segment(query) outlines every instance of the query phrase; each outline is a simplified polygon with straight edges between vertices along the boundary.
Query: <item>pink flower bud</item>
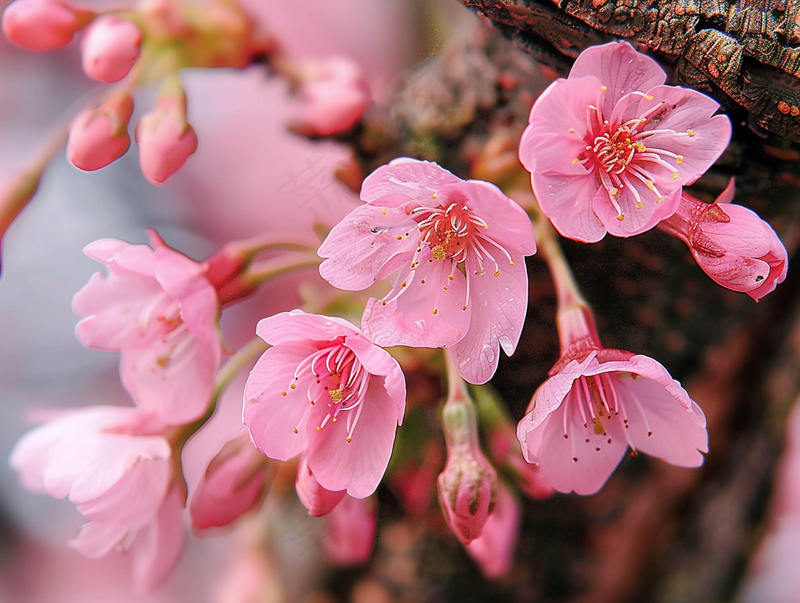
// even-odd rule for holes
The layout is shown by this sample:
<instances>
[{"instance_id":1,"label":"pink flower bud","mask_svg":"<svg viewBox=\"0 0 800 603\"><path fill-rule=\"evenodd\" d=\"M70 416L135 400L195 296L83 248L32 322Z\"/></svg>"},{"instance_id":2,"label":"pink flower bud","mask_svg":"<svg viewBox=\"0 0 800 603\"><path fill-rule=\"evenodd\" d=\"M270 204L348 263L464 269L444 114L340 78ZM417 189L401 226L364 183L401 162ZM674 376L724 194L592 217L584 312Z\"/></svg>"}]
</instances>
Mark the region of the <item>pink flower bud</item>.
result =
<instances>
[{"instance_id":1,"label":"pink flower bud","mask_svg":"<svg viewBox=\"0 0 800 603\"><path fill-rule=\"evenodd\" d=\"M67 148L67 157L72 164L85 171L93 171L108 165L124 154L130 146L130 138L127 128L133 109L133 100L128 93L116 93L109 97L101 107L87 109L77 115L70 124Z\"/></svg>"},{"instance_id":2,"label":"pink flower bud","mask_svg":"<svg viewBox=\"0 0 800 603\"><path fill-rule=\"evenodd\" d=\"M487 519L485 527L480 536L466 545L467 552L479 566L486 577L490 579L496 579L502 577L510 571L513 559L513 555L516 544L521 516L520 504L511 492L501 484L498 490L497 504L495 510Z\"/></svg>"},{"instance_id":3,"label":"pink flower bud","mask_svg":"<svg viewBox=\"0 0 800 603\"><path fill-rule=\"evenodd\" d=\"M443 420L448 456L444 471L440 474L437 481L440 503L444 511L448 524L457 537L465 544L479 537L488 518L494 509L497 486L497 473L481 451L478 443L476 417L472 401L462 398L448 400L443 411Z\"/></svg>"},{"instance_id":4,"label":"pink flower bud","mask_svg":"<svg viewBox=\"0 0 800 603\"><path fill-rule=\"evenodd\" d=\"M375 506L370 498L364 499L358 499L348 495L329 513L324 536L323 544L329 561L334 565L344 567L367 563L371 555L375 536L377 516Z\"/></svg>"},{"instance_id":5,"label":"pink flower bud","mask_svg":"<svg viewBox=\"0 0 800 603\"><path fill-rule=\"evenodd\" d=\"M198 143L196 134L193 129L186 121L184 109L173 103L160 101L156 110L144 116L136 127L136 140L140 148L140 166L145 177L154 185L161 185L183 165L188 157L195 152Z\"/></svg>"},{"instance_id":6,"label":"pink flower bud","mask_svg":"<svg viewBox=\"0 0 800 603\"><path fill-rule=\"evenodd\" d=\"M328 514L337 506L347 493L343 490L339 491L331 491L321 487L308 467L307 458L303 456L298 468L296 483L296 488L298 496L311 515L316 517L320 517Z\"/></svg>"},{"instance_id":7,"label":"pink flower bud","mask_svg":"<svg viewBox=\"0 0 800 603\"><path fill-rule=\"evenodd\" d=\"M785 279L788 268L788 256L785 248L771 226L750 209L731 203L734 192L733 180L713 204L708 204L683 192L677 212L658 226L686 243L698 264L715 282L729 289L745 293L757 301L772 291Z\"/></svg>"},{"instance_id":8,"label":"pink flower bud","mask_svg":"<svg viewBox=\"0 0 800 603\"><path fill-rule=\"evenodd\" d=\"M142 40L142 33L138 27L129 21L117 17L113 15L108 15L97 18L87 29L82 40L82 64L84 72L91 78L102 82L111 83L121 80L128 74L140 55L140 48Z\"/></svg>"},{"instance_id":9,"label":"pink flower bud","mask_svg":"<svg viewBox=\"0 0 800 603\"><path fill-rule=\"evenodd\" d=\"M91 11L74 7L58 0L17 0L8 6L3 14L2 26L7 39L16 45L29 50L46 51L57 49L69 43L75 32L85 26L93 19L95 14Z\"/></svg>"},{"instance_id":10,"label":"pink flower bud","mask_svg":"<svg viewBox=\"0 0 800 603\"><path fill-rule=\"evenodd\" d=\"M263 499L268 489L270 469L266 458L252 446L248 434L244 433L239 437L226 443L208 466L205 475L192 497L189 507L193 526L201 530L228 525L252 509L256 508Z\"/></svg>"},{"instance_id":11,"label":"pink flower bud","mask_svg":"<svg viewBox=\"0 0 800 603\"><path fill-rule=\"evenodd\" d=\"M305 68L306 76L300 87L300 96L306 101L300 123L294 128L305 135L329 136L347 131L359 120L370 101L363 74L359 66L350 60L342 57L334 57Z\"/></svg>"}]
</instances>

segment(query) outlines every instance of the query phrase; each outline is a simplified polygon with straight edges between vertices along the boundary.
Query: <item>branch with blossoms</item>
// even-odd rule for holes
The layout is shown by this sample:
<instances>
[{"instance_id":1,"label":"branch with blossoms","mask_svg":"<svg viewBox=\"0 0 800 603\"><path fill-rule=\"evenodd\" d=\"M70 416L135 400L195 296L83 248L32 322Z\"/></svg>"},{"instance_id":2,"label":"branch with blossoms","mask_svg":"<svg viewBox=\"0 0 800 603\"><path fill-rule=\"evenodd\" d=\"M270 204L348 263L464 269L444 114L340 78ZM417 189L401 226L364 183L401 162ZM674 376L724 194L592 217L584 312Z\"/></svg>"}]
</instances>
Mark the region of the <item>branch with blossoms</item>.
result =
<instances>
[{"instance_id":1,"label":"branch with blossoms","mask_svg":"<svg viewBox=\"0 0 800 603\"><path fill-rule=\"evenodd\" d=\"M85 346L120 355L120 380L135 407L96 406L67 411L24 435L10 454L24 487L71 500L88 522L70 544L91 559L119 552L132 558L136 591L148 592L168 577L184 547L184 510L198 532L230 526L259 510L273 484L294 481L296 497L314 518L327 517L322 546L333 565L361 565L370 559L386 491L392 491L409 514L436 515L430 526L452 536L489 579L506 577L515 567L523 509L566 494L598 495L626 456L642 453L696 473L715 447L702 397L688 392L657 359L600 343L622 326L597 327L607 308L592 310L562 249L565 238L583 245L642 235L657 228L686 244L700 268L719 285L759 301L787 278L788 252L771 226L750 209L732 203L733 182L710 204L687 191L719 158L729 143L731 127L715 101L698 92L665 84L666 74L653 59L622 42L591 47L579 56L567 78L554 81L535 98L523 90L505 103L507 121L488 129L467 170L398 154L381 164L403 132L400 127L369 152L368 135L381 129L364 111L368 103L358 70L344 60L303 67L279 54L273 41L260 39L237 5L219 2L210 10L170 2L99 14L49 0L18 0L4 15L4 32L15 43L40 51L62 46L84 27L83 66L87 74L103 82L125 81L103 103L76 116L69 129L68 158L80 169L99 169L128 151L133 87L159 81L158 107L137 126L142 172L160 185L194 153L198 137L186 120L186 97L177 76L184 67L241 67L265 53L276 70L299 86L310 110L292 129L303 136L351 138L355 159L339 173L358 188L362 202L327 231L319 247L282 234L229 242L202 262L190 259L151 231L149 247L108 239L89 244L84 253L105 266L74 296L78 338ZM545 379L525 393L526 411L507 407L495 389L503 361L532 345L525 333L539 283L528 280L534 253L549 269L555 295L555 328L560 348ZM328 299L260 319L251 342L235 351L224 342L220 320L231 306L275 285L277 277L313 268L335 290ZM239 431L207 446L205 472L197 483L188 483L189 439L210 430L222 396L233 389L242 402ZM14 188L6 226L33 195L45 161ZM469 138L480 103L458 129L458 111L429 129ZM531 97L526 123L513 122L514 107ZM646 464L640 483L652 483L663 465ZM512 91L520 85L511 69L497 76ZM407 110L411 86L396 95L398 113ZM424 151L420 127L403 148ZM407 440L417 435L426 443L409 455ZM410 418L422 415L426 427L409 427ZM361 171L371 163L380 164L362 180Z\"/></svg>"}]
</instances>

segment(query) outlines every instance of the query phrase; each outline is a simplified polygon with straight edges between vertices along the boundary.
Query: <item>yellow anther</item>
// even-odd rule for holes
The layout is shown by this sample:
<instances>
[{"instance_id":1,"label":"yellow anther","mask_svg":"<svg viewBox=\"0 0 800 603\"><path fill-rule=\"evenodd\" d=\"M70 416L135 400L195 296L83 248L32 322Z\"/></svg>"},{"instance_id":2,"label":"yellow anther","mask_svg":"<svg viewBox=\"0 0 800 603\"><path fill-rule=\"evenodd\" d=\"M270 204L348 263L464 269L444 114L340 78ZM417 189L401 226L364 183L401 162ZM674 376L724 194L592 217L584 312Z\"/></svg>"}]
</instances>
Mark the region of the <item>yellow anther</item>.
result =
<instances>
[{"instance_id":1,"label":"yellow anther","mask_svg":"<svg viewBox=\"0 0 800 603\"><path fill-rule=\"evenodd\" d=\"M498 277L499 277L500 273L500 271L498 270L493 273L493 276Z\"/></svg>"},{"instance_id":2,"label":"yellow anther","mask_svg":"<svg viewBox=\"0 0 800 603\"><path fill-rule=\"evenodd\" d=\"M397 241L398 240L402 240L403 239L402 235L400 235L396 236Z\"/></svg>"},{"instance_id":3,"label":"yellow anther","mask_svg":"<svg viewBox=\"0 0 800 603\"><path fill-rule=\"evenodd\" d=\"M510 264L511 266L515 265L514 261L512 260L510 260Z\"/></svg>"},{"instance_id":4,"label":"yellow anther","mask_svg":"<svg viewBox=\"0 0 800 603\"><path fill-rule=\"evenodd\" d=\"M645 99L649 101L651 101L655 98L651 95L645 95Z\"/></svg>"},{"instance_id":5,"label":"yellow anther","mask_svg":"<svg viewBox=\"0 0 800 603\"><path fill-rule=\"evenodd\" d=\"M433 308L432 312L435 316L438 312L438 309L437 308Z\"/></svg>"},{"instance_id":6,"label":"yellow anther","mask_svg":"<svg viewBox=\"0 0 800 603\"><path fill-rule=\"evenodd\" d=\"M346 437L346 441L347 443L351 443L352 442L352 438L350 437Z\"/></svg>"},{"instance_id":7,"label":"yellow anther","mask_svg":"<svg viewBox=\"0 0 800 603\"><path fill-rule=\"evenodd\" d=\"M689 128L686 132L691 137L695 136L695 133L693 129Z\"/></svg>"},{"instance_id":8,"label":"yellow anther","mask_svg":"<svg viewBox=\"0 0 800 603\"><path fill-rule=\"evenodd\" d=\"M432 258L438 260L442 260L446 258L446 253L444 249L440 244L432 248Z\"/></svg>"},{"instance_id":9,"label":"yellow anther","mask_svg":"<svg viewBox=\"0 0 800 603\"><path fill-rule=\"evenodd\" d=\"M287 392L286 391L282 391L281 394L282 396L286 396L287 394Z\"/></svg>"},{"instance_id":10,"label":"yellow anther","mask_svg":"<svg viewBox=\"0 0 800 603\"><path fill-rule=\"evenodd\" d=\"M601 91L606 92L607 90L607 86L603 85L601 87Z\"/></svg>"},{"instance_id":11,"label":"yellow anther","mask_svg":"<svg viewBox=\"0 0 800 603\"><path fill-rule=\"evenodd\" d=\"M338 420L335 416L332 420L333 423L336 423Z\"/></svg>"},{"instance_id":12,"label":"yellow anther","mask_svg":"<svg viewBox=\"0 0 800 603\"><path fill-rule=\"evenodd\" d=\"M401 287L406 287L407 285L407 281L406 283L405 281L401 283Z\"/></svg>"},{"instance_id":13,"label":"yellow anther","mask_svg":"<svg viewBox=\"0 0 800 603\"><path fill-rule=\"evenodd\" d=\"M384 209L381 211L382 215L387 215L387 211L388 210Z\"/></svg>"},{"instance_id":14,"label":"yellow anther","mask_svg":"<svg viewBox=\"0 0 800 603\"><path fill-rule=\"evenodd\" d=\"M321 426L317 426L317 428L315 428L319 431L323 430L322 429L322 427Z\"/></svg>"},{"instance_id":15,"label":"yellow anther","mask_svg":"<svg viewBox=\"0 0 800 603\"><path fill-rule=\"evenodd\" d=\"M680 165L683 163L684 159L682 155L677 155L676 158L676 162L679 166Z\"/></svg>"},{"instance_id":16,"label":"yellow anther","mask_svg":"<svg viewBox=\"0 0 800 603\"><path fill-rule=\"evenodd\" d=\"M343 396L343 394L342 389L338 389L334 390L329 390L329 394L332 401L332 402L337 403L341 401Z\"/></svg>"},{"instance_id":17,"label":"yellow anther","mask_svg":"<svg viewBox=\"0 0 800 603\"><path fill-rule=\"evenodd\" d=\"M624 219L624 215L620 214L616 216L619 221L625 220Z\"/></svg>"},{"instance_id":18,"label":"yellow anther","mask_svg":"<svg viewBox=\"0 0 800 603\"><path fill-rule=\"evenodd\" d=\"M296 384L292 383L289 388L293 390L296 389Z\"/></svg>"},{"instance_id":19,"label":"yellow anther","mask_svg":"<svg viewBox=\"0 0 800 603\"><path fill-rule=\"evenodd\" d=\"M639 200L636 204L636 209L642 209L643 207L643 203L640 201Z\"/></svg>"},{"instance_id":20,"label":"yellow anther","mask_svg":"<svg viewBox=\"0 0 800 603\"><path fill-rule=\"evenodd\" d=\"M297 428L294 428L293 431L295 433L299 433Z\"/></svg>"},{"instance_id":21,"label":"yellow anther","mask_svg":"<svg viewBox=\"0 0 800 603\"><path fill-rule=\"evenodd\" d=\"M437 199L437 193L435 193L432 195L432 199L435 199L433 200Z\"/></svg>"},{"instance_id":22,"label":"yellow anther","mask_svg":"<svg viewBox=\"0 0 800 603\"><path fill-rule=\"evenodd\" d=\"M679 172L675 171L671 176L673 180L675 180L679 178Z\"/></svg>"},{"instance_id":23,"label":"yellow anther","mask_svg":"<svg viewBox=\"0 0 800 603\"><path fill-rule=\"evenodd\" d=\"M647 187L653 192L656 192L655 188L654 183L652 180L648 180L646 183Z\"/></svg>"},{"instance_id":24,"label":"yellow anther","mask_svg":"<svg viewBox=\"0 0 800 603\"><path fill-rule=\"evenodd\" d=\"M659 196L656 201L656 203L662 203L665 199L665 197L663 196Z\"/></svg>"},{"instance_id":25,"label":"yellow anther","mask_svg":"<svg viewBox=\"0 0 800 603\"><path fill-rule=\"evenodd\" d=\"M573 164L571 165L577 165L579 163L579 159L578 158L574 158L571 163Z\"/></svg>"}]
</instances>

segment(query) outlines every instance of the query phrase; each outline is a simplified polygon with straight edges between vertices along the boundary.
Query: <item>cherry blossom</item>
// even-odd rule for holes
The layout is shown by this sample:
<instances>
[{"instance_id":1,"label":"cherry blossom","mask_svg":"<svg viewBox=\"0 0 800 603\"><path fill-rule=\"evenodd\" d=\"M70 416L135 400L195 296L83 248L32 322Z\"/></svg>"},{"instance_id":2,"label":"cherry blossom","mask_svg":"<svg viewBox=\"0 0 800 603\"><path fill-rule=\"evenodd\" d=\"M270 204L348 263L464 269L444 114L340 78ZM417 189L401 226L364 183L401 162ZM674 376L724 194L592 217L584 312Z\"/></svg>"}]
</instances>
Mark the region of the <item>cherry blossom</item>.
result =
<instances>
[{"instance_id":1,"label":"cherry blossom","mask_svg":"<svg viewBox=\"0 0 800 603\"><path fill-rule=\"evenodd\" d=\"M713 164L728 144L731 128L728 118L721 115L713 116L719 105L713 99L693 90L663 84L667 76L654 60L635 51L628 43L614 43L588 48L578 57L567 79L558 79L541 94L531 109L528 126L522 136L519 149L520 161L530 173L533 190L543 211L562 235L582 242L596 242L609 234L626 237L642 233L674 213L679 203L682 187L693 182Z\"/></svg>"},{"instance_id":2,"label":"cherry blossom","mask_svg":"<svg viewBox=\"0 0 800 603\"><path fill-rule=\"evenodd\" d=\"M205 267L170 248L151 230L152 248L111 239L97 241L84 248L86 255L105 264L109 271L108 277L97 272L73 299L74 312L85 317L76 327L77 336L86 347L112 352L121 352L120 371L123 384L140 408L157 415L167 424L182 424L196 419L206 412L214 387L215 374L221 359L221 345L217 325L219 309L216 293L204 275Z\"/></svg>"},{"instance_id":3,"label":"cherry blossom","mask_svg":"<svg viewBox=\"0 0 800 603\"><path fill-rule=\"evenodd\" d=\"M683 193L676 213L658 226L686 243L699 266L718 284L732 290L746 293L755 300L760 299L775 289L786 277L788 269L788 257L786 249L771 226L750 209L731 203L735 189L732 181L712 205Z\"/></svg>"},{"instance_id":4,"label":"cherry blossom","mask_svg":"<svg viewBox=\"0 0 800 603\"><path fill-rule=\"evenodd\" d=\"M59 0L17 0L9 4L3 14L2 23L3 32L11 42L25 49L36 51L49 51L63 47L71 41L75 33L93 20L96 14L90 10L73 6Z\"/></svg>"},{"instance_id":5,"label":"cherry blossom","mask_svg":"<svg viewBox=\"0 0 800 603\"><path fill-rule=\"evenodd\" d=\"M657 457L677 466L696 467L703 463L702 452L708 452L706 422L701 409L659 363L648 357L619 350L602 348L591 315L586 308L572 307L559 315L559 328L562 341L562 356L550 372L550 377L534 394L527 414L518 424L517 433L526 461L538 464L545 478L557 491L591 495L599 490L617 466L628 448Z\"/></svg>"},{"instance_id":6,"label":"cherry blossom","mask_svg":"<svg viewBox=\"0 0 800 603\"><path fill-rule=\"evenodd\" d=\"M335 492L344 490L353 497L364 498L374 492L387 467L397 427L402 421L405 408L405 381L399 365L388 353L370 342L358 328L343 319L307 314L297 309L261 320L257 327L257 334L273 346L262 355L251 373L245 386L243 418L255 446L270 458L284 461L305 452L308 469L322 488Z\"/></svg>"},{"instance_id":7,"label":"cherry blossom","mask_svg":"<svg viewBox=\"0 0 800 603\"><path fill-rule=\"evenodd\" d=\"M81 46L83 71L91 78L101 82L112 83L121 80L128 74L140 55L143 35L141 30L132 22L113 15L106 15L98 18L88 26L84 34Z\"/></svg>"},{"instance_id":8,"label":"cherry blossom","mask_svg":"<svg viewBox=\"0 0 800 603\"><path fill-rule=\"evenodd\" d=\"M116 92L111 94L101 106L89 108L78 114L70 123L67 156L71 163L82 170L91 171L104 167L125 154L130 146L131 141L128 131L128 125L134 106L132 97L127 92Z\"/></svg>"},{"instance_id":9,"label":"cherry blossom","mask_svg":"<svg viewBox=\"0 0 800 603\"><path fill-rule=\"evenodd\" d=\"M10 465L19 472L23 485L31 491L46 493L57 498L67 497L89 521L70 545L89 558L101 558L115 549L126 551L132 557L136 590L146 593L167 576L181 555L184 537L181 515L186 493L172 478L172 448L163 434L167 427L152 416L133 408L97 406L65 411L51 421L34 429L23 436L11 452Z\"/></svg>"},{"instance_id":10,"label":"cherry blossom","mask_svg":"<svg viewBox=\"0 0 800 603\"><path fill-rule=\"evenodd\" d=\"M486 383L496 370L500 347L511 356L520 337L527 307L527 275L523 258L537 251L532 227L524 210L492 184L473 180L463 181L434 163L403 158L377 169L364 181L360 197L367 203L351 211L330 233L318 251L324 259L319 273L335 287L347 290L361 290L398 271L392 291L380 300L370 298L362 318L362 326L369 339L381 346L452 347L461 375L471 383Z\"/></svg>"}]
</instances>

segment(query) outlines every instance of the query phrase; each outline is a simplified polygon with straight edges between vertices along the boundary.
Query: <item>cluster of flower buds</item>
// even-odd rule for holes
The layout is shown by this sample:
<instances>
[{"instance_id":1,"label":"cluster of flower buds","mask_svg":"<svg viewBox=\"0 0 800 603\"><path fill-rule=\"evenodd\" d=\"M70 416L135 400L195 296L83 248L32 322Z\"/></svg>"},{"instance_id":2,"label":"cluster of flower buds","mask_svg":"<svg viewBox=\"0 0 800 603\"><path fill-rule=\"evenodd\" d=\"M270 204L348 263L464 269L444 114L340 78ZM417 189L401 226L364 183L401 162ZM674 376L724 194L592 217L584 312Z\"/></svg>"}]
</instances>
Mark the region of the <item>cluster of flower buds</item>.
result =
<instances>
[{"instance_id":1,"label":"cluster of flower buds","mask_svg":"<svg viewBox=\"0 0 800 603\"><path fill-rule=\"evenodd\" d=\"M124 8L97 12L73 6L60 0L15 0L3 13L3 31L11 42L28 50L47 51L67 45L78 31L82 31L81 51L83 71L91 79L108 84L116 84L100 106L87 108L74 118L69 129L68 159L79 169L90 171L105 167L125 153L130 145L128 126L133 110L132 93L137 86L159 84L160 88L155 108L143 116L136 129L142 172L151 183L161 185L180 168L197 147L197 136L187 121L186 98L178 78L181 69L191 67L244 67L257 57L270 51L274 43L260 38L250 17L234 0L208 0L201 4L176 0L143 1L137 9Z\"/></svg>"}]
</instances>

